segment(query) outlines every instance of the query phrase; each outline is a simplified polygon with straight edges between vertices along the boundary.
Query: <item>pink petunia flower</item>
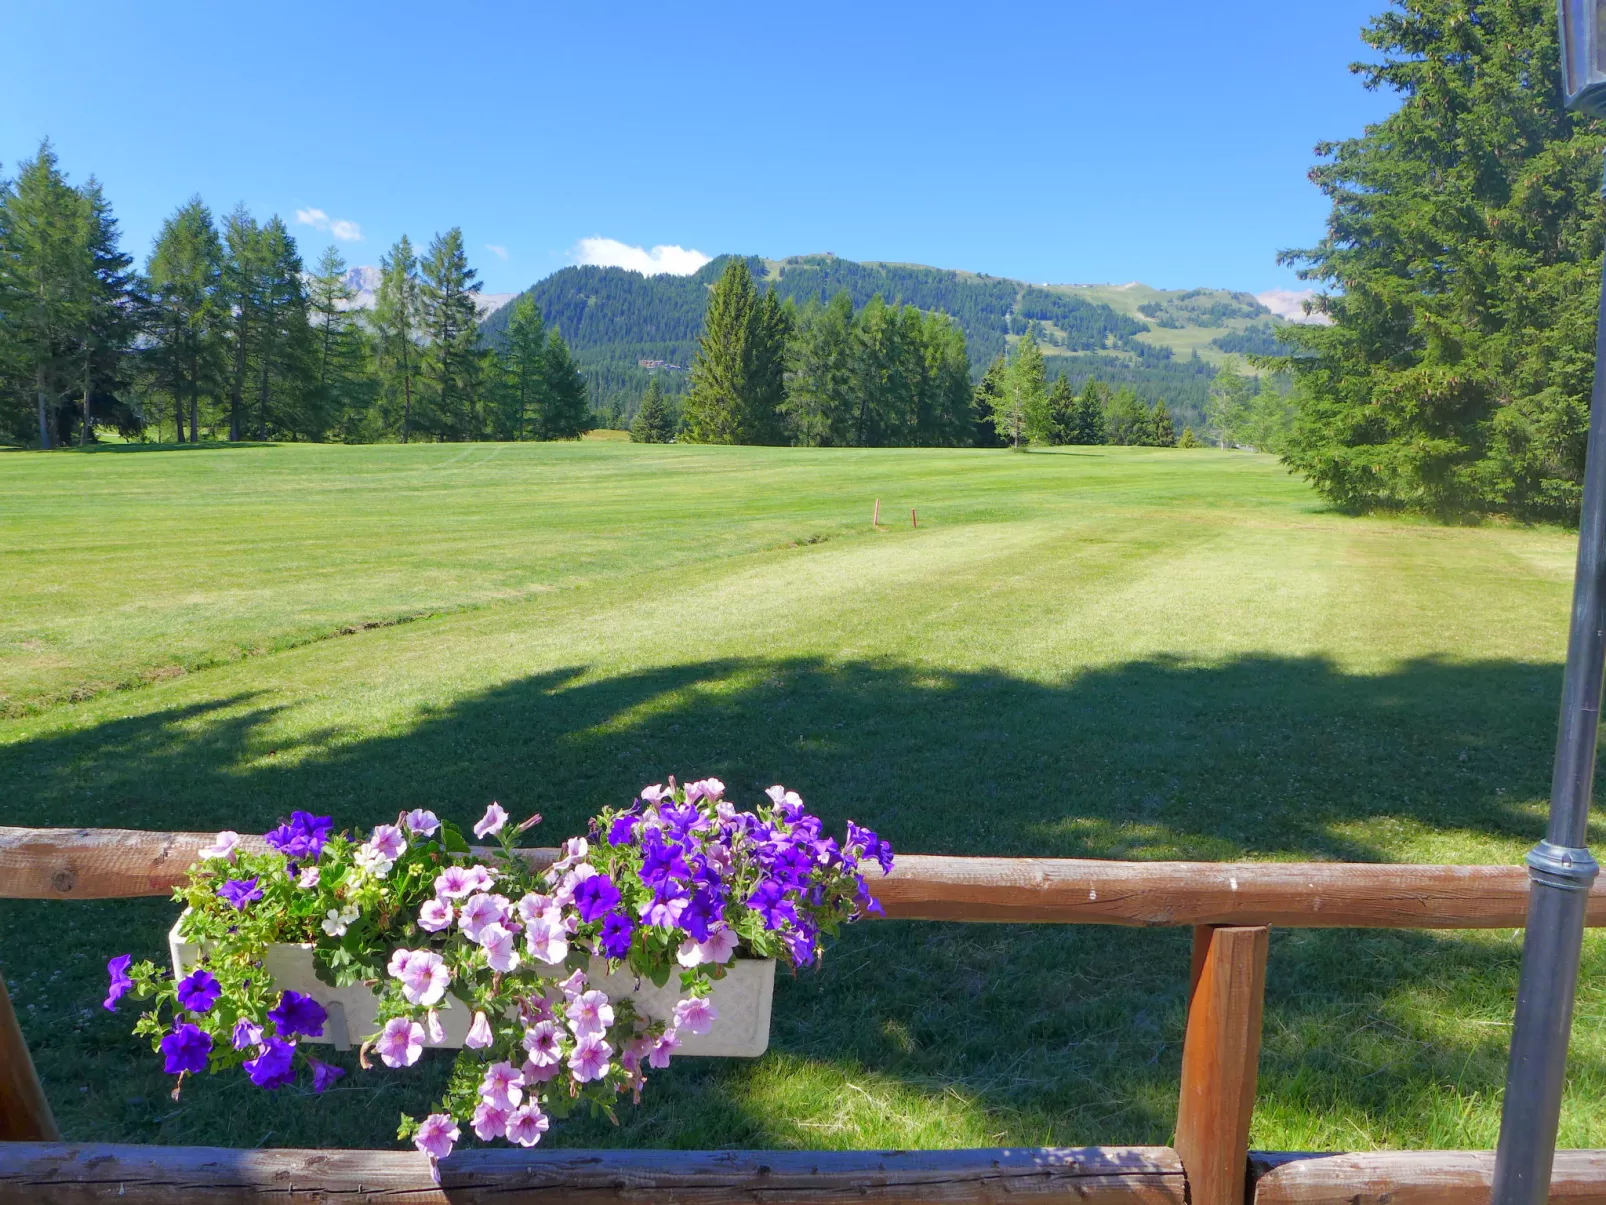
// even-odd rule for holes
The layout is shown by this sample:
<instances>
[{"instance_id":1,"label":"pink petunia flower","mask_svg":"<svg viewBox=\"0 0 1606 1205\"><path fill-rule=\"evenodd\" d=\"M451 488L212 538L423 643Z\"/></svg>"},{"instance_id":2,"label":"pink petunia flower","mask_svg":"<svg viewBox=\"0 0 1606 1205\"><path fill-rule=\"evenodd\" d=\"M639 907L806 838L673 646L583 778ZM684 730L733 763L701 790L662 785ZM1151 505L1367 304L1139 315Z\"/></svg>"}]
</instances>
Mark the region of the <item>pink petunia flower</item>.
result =
<instances>
[{"instance_id":1,"label":"pink petunia flower","mask_svg":"<svg viewBox=\"0 0 1606 1205\"><path fill-rule=\"evenodd\" d=\"M514 935L500 923L491 923L483 928L480 933L480 943L485 953L487 965L493 970L506 973L514 970L520 962Z\"/></svg>"},{"instance_id":2,"label":"pink petunia flower","mask_svg":"<svg viewBox=\"0 0 1606 1205\"><path fill-rule=\"evenodd\" d=\"M316 889L319 885L321 876L319 867L313 866L301 869L297 881L297 887L307 890Z\"/></svg>"},{"instance_id":3,"label":"pink petunia flower","mask_svg":"<svg viewBox=\"0 0 1606 1205\"><path fill-rule=\"evenodd\" d=\"M464 1045L471 1049L482 1049L492 1044L493 1040L493 1034L486 1015L483 1011L476 1011L470 1029L464 1040Z\"/></svg>"},{"instance_id":4,"label":"pink petunia flower","mask_svg":"<svg viewBox=\"0 0 1606 1205\"><path fill-rule=\"evenodd\" d=\"M571 1002L586 990L587 978L585 973L582 969L577 969L558 985L567 1001Z\"/></svg>"},{"instance_id":5,"label":"pink petunia flower","mask_svg":"<svg viewBox=\"0 0 1606 1205\"><path fill-rule=\"evenodd\" d=\"M446 1039L446 1034L443 1027L436 1009L430 1008L426 1017L426 1029L430 1045L441 1045Z\"/></svg>"},{"instance_id":6,"label":"pink petunia flower","mask_svg":"<svg viewBox=\"0 0 1606 1205\"><path fill-rule=\"evenodd\" d=\"M518 901L517 912L526 925L542 918L557 919L559 915L559 908L550 896L534 893L527 893Z\"/></svg>"},{"instance_id":7,"label":"pink petunia flower","mask_svg":"<svg viewBox=\"0 0 1606 1205\"><path fill-rule=\"evenodd\" d=\"M549 1127L549 1120L533 1102L514 1110L509 1116L506 1124L505 1137L510 1141L526 1147L535 1146Z\"/></svg>"},{"instance_id":8,"label":"pink petunia flower","mask_svg":"<svg viewBox=\"0 0 1606 1205\"><path fill-rule=\"evenodd\" d=\"M566 932L561 923L544 918L538 918L528 924L525 933L527 947L534 958L550 965L561 965L568 955L569 945Z\"/></svg>"},{"instance_id":9,"label":"pink petunia flower","mask_svg":"<svg viewBox=\"0 0 1606 1205\"><path fill-rule=\"evenodd\" d=\"M443 997L451 978L450 972L440 955L430 951L414 951L396 977L403 983L403 994L409 1003L427 1007L438 1003Z\"/></svg>"},{"instance_id":10,"label":"pink petunia flower","mask_svg":"<svg viewBox=\"0 0 1606 1205\"><path fill-rule=\"evenodd\" d=\"M675 1029L670 1027L656 1039L648 1056L648 1064L655 1069L664 1069L670 1065L671 1056L680 1047L680 1039Z\"/></svg>"},{"instance_id":11,"label":"pink petunia flower","mask_svg":"<svg viewBox=\"0 0 1606 1205\"><path fill-rule=\"evenodd\" d=\"M577 996L570 1004L566 1012L568 1025L578 1038L603 1033L614 1021L614 1010L607 995L602 991L593 989Z\"/></svg>"},{"instance_id":12,"label":"pink petunia flower","mask_svg":"<svg viewBox=\"0 0 1606 1205\"><path fill-rule=\"evenodd\" d=\"M425 1036L424 1027L403 1017L389 1019L375 1044L375 1049L387 1066L394 1067L412 1066L421 1055Z\"/></svg>"},{"instance_id":13,"label":"pink petunia flower","mask_svg":"<svg viewBox=\"0 0 1606 1205\"><path fill-rule=\"evenodd\" d=\"M431 811L419 808L408 812L403 819L403 823L407 829L415 835L424 836L433 835L440 827L440 822L437 816Z\"/></svg>"},{"instance_id":14,"label":"pink petunia flower","mask_svg":"<svg viewBox=\"0 0 1606 1205\"><path fill-rule=\"evenodd\" d=\"M482 839L488 835L494 835L499 833L508 819L508 813L497 803L493 802L487 809L483 817L473 827L474 836Z\"/></svg>"},{"instance_id":15,"label":"pink petunia flower","mask_svg":"<svg viewBox=\"0 0 1606 1205\"><path fill-rule=\"evenodd\" d=\"M640 914L645 924L670 929L677 927L681 916L690 901L686 897L667 900L649 900L640 907Z\"/></svg>"},{"instance_id":16,"label":"pink petunia flower","mask_svg":"<svg viewBox=\"0 0 1606 1205\"><path fill-rule=\"evenodd\" d=\"M414 951L404 948L399 948L394 951L389 960L387 967L388 974L394 978L400 978L403 972L413 956Z\"/></svg>"},{"instance_id":17,"label":"pink petunia flower","mask_svg":"<svg viewBox=\"0 0 1606 1205\"><path fill-rule=\"evenodd\" d=\"M696 942L689 938L677 950L677 960L681 965L689 968L706 963L716 965L722 965L729 961L738 943L735 931L727 927L711 933L704 942Z\"/></svg>"},{"instance_id":18,"label":"pink petunia flower","mask_svg":"<svg viewBox=\"0 0 1606 1205\"><path fill-rule=\"evenodd\" d=\"M568 1058L568 1065L575 1081L581 1083L591 1082L605 1078L611 1067L610 1060L614 1049L598 1034L590 1034L577 1040L575 1047Z\"/></svg>"},{"instance_id":19,"label":"pink petunia flower","mask_svg":"<svg viewBox=\"0 0 1606 1205\"><path fill-rule=\"evenodd\" d=\"M505 917L505 912L491 895L480 893L469 897L462 905L459 913L458 922L460 928L471 941L480 942L480 932L488 925L501 922Z\"/></svg>"},{"instance_id":20,"label":"pink petunia flower","mask_svg":"<svg viewBox=\"0 0 1606 1205\"><path fill-rule=\"evenodd\" d=\"M421 905L417 920L420 928L429 932L441 932L453 924L454 912L450 904L440 899L431 899Z\"/></svg>"},{"instance_id":21,"label":"pink petunia flower","mask_svg":"<svg viewBox=\"0 0 1606 1205\"><path fill-rule=\"evenodd\" d=\"M474 1111L472 1123L475 1134L483 1141L491 1141L497 1138L504 1137L508 1119L510 1115L509 1111L501 1109L490 1102L482 1100Z\"/></svg>"},{"instance_id":22,"label":"pink petunia flower","mask_svg":"<svg viewBox=\"0 0 1606 1205\"><path fill-rule=\"evenodd\" d=\"M240 841L240 835L231 829L218 832L212 844L197 850L198 856L203 859L224 858L231 862L235 862Z\"/></svg>"},{"instance_id":23,"label":"pink petunia flower","mask_svg":"<svg viewBox=\"0 0 1606 1205\"><path fill-rule=\"evenodd\" d=\"M523 1096L522 1086L524 1082L521 1072L508 1061L500 1061L487 1068L479 1089L480 1097L505 1110L511 1110L519 1104Z\"/></svg>"},{"instance_id":24,"label":"pink petunia flower","mask_svg":"<svg viewBox=\"0 0 1606 1205\"><path fill-rule=\"evenodd\" d=\"M708 1033L713 1023L717 1018L717 1011L713 1004L705 997L692 997L677 1002L674 1008L674 1019L677 1027L686 1029L693 1034L700 1035Z\"/></svg>"},{"instance_id":25,"label":"pink petunia flower","mask_svg":"<svg viewBox=\"0 0 1606 1205\"><path fill-rule=\"evenodd\" d=\"M527 1084L544 1084L556 1079L562 1070L561 1060L549 1064L539 1065L527 1060L523 1065L521 1069Z\"/></svg>"},{"instance_id":26,"label":"pink petunia flower","mask_svg":"<svg viewBox=\"0 0 1606 1205\"><path fill-rule=\"evenodd\" d=\"M538 1067L554 1066L561 1060L560 1031L556 1022L552 1020L543 1020L528 1028L521 1042L528 1055L528 1062Z\"/></svg>"},{"instance_id":27,"label":"pink petunia flower","mask_svg":"<svg viewBox=\"0 0 1606 1205\"><path fill-rule=\"evenodd\" d=\"M394 825L383 824L375 827L367 844L387 859L393 862L406 850L406 840L400 828Z\"/></svg>"},{"instance_id":28,"label":"pink petunia flower","mask_svg":"<svg viewBox=\"0 0 1606 1205\"><path fill-rule=\"evenodd\" d=\"M672 792L659 783L643 788L639 793L639 797L645 804L652 805L667 797L672 796Z\"/></svg>"},{"instance_id":29,"label":"pink petunia flower","mask_svg":"<svg viewBox=\"0 0 1606 1205\"><path fill-rule=\"evenodd\" d=\"M443 1159L449 1155L460 1135L460 1131L448 1114L431 1114L422 1121L414 1138L415 1146L433 1160Z\"/></svg>"},{"instance_id":30,"label":"pink petunia flower","mask_svg":"<svg viewBox=\"0 0 1606 1205\"><path fill-rule=\"evenodd\" d=\"M561 872L583 861L589 853L589 843L585 837L574 837L566 840L562 847L562 856L552 864L551 870Z\"/></svg>"}]
</instances>

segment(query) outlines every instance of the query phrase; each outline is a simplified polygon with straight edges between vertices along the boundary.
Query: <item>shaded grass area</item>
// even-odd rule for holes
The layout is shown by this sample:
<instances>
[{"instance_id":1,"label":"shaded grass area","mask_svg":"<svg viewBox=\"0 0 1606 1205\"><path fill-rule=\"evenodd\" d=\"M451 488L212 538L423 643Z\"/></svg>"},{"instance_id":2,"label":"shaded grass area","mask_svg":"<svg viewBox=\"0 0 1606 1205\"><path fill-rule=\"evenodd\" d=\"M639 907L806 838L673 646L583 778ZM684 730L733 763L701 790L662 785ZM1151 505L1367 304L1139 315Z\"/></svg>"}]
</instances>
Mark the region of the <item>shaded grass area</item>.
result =
<instances>
[{"instance_id":1,"label":"shaded grass area","mask_svg":"<svg viewBox=\"0 0 1606 1205\"><path fill-rule=\"evenodd\" d=\"M0 824L258 829L300 806L364 826L416 805L472 819L489 799L545 814L545 844L667 774L720 776L743 803L775 780L796 788L834 826L851 815L913 852L1142 858L1514 862L1542 830L1572 556L1565 533L1509 528L1458 529L1330 515L1263 457L1106 448L1040 454L591 446L260 449L220 456L12 457L0 469L0 668L14 714L0 721ZM771 1054L754 1062L681 1060L619 1126L569 1123L547 1140L568 1145L873 1147L1167 1142L1174 1120L1189 942L1183 931L879 922L853 927L817 973L779 983ZM1519 945L1514 933L1274 932L1255 1144L1271 1149L1493 1145ZM163 901L0 903L0 961L64 1129L75 1139L286 1145L386 1145L400 1111L424 1108L444 1063L350 1077L330 1096L262 1095L237 1077L198 1082L173 1103L157 1065L99 1005L110 953L160 956L174 906ZM1606 1146L1606 943L1590 935L1561 1142ZM888 516L920 506L921 529L867 530L874 496Z\"/></svg>"},{"instance_id":2,"label":"shaded grass area","mask_svg":"<svg viewBox=\"0 0 1606 1205\"><path fill-rule=\"evenodd\" d=\"M459 800L492 798L544 811L551 834L575 832L617 779L655 779L677 764L717 773L749 799L766 781L780 719L805 737L788 751L789 775L835 824L848 814L895 833L907 849L1058 856L1379 858L1432 832L1448 849L1511 857L1537 833L1557 672L1550 666L1422 661L1385 675L1347 675L1318 659L1256 658L1205 668L1163 661L1132 663L1053 687L993 674L934 675L863 663L718 661L589 680L575 670L522 679L448 706L403 735L346 745L336 753L242 772L283 707L253 694L118 719L11 747L0 771L7 823L89 824L110 813L187 828L229 822L258 829L294 805L349 814L421 803L462 811ZM1173 1122L1188 953L1186 932L877 922L856 927L818 973L779 985L772 1054L754 1064L686 1061L656 1077L646 1106L626 1113L624 1126L568 1125L562 1144L843 1146L1166 1142ZM1492 1145L1518 947L1511 934L1285 932L1274 935L1257 1143L1271 1148ZM130 945L157 956L172 905L142 902L4 905L6 968L53 1099L75 1137L234 1144L384 1144L400 1108L421 1108L443 1065L351 1079L336 1097L266 1099L236 1078L193 1085L174 1106L152 1061L131 1050L125 1023L96 1008L105 952ZM1602 951L1590 940L1564 1142L1603 1142Z\"/></svg>"}]
</instances>

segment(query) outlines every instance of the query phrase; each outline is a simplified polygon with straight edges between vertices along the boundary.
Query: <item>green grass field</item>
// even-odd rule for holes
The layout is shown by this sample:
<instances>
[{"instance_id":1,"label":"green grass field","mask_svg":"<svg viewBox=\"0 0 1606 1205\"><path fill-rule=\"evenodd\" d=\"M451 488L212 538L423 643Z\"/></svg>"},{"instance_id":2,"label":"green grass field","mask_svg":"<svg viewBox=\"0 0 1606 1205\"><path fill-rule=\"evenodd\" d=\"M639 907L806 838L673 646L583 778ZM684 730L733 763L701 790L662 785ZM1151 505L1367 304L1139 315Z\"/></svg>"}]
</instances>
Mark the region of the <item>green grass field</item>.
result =
<instances>
[{"instance_id":1,"label":"green grass field","mask_svg":"<svg viewBox=\"0 0 1606 1205\"><path fill-rule=\"evenodd\" d=\"M299 806L363 827L419 804L471 820L489 800L545 813L544 844L666 774L720 776L742 802L773 781L793 786L835 826L851 815L911 852L1208 859L1517 861L1542 828L1574 547L1567 532L1497 526L1458 528L1332 514L1270 459L1231 452L1095 448L1040 452L682 448L589 442L575 445L292 446L0 456L0 824L257 829ZM898 923L858 925L829 954L824 971L779 984L771 1053L755 1063L686 1060L658 1076L621 1126L568 1124L550 1140L576 1145L879 1147L1167 1142L1173 1125L1189 942L1186 932ZM1493 1146L1520 942L1515 933L1274 932L1255 1145L1275 1149ZM441 1065L352 1076L330 1094L263 1096L238 1076L195 1084L174 1104L156 1060L99 1006L110 954L160 955L174 906L151 901L0 904L0 961L63 1128L71 1139L238 1145L386 1145L400 1110L424 1105ZM1561 1142L1606 1147L1606 943L1589 938Z\"/></svg>"}]
</instances>

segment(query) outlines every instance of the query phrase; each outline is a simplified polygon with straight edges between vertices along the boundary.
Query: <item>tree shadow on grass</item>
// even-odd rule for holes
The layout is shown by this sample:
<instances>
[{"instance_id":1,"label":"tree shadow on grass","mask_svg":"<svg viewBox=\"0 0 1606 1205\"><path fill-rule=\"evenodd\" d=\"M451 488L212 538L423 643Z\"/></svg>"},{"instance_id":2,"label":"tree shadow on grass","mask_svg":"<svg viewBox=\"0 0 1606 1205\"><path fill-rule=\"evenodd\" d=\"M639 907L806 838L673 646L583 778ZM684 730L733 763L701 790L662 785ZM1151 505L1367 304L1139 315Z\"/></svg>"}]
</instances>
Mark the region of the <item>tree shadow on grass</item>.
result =
<instances>
[{"instance_id":1,"label":"tree shadow on grass","mask_svg":"<svg viewBox=\"0 0 1606 1205\"><path fill-rule=\"evenodd\" d=\"M606 676L574 666L510 682L425 714L406 732L360 741L297 720L298 702L264 691L27 738L0 752L0 823L260 830L296 806L364 826L420 804L469 820L490 799L548 817L536 835L548 843L581 829L588 815L671 773L720 776L744 804L774 780L798 788L834 827L851 815L913 852L1211 860L1247 856L1350 859L1510 857L1540 833L1560 670L1553 666L1422 660L1373 677L1344 674L1323 660L1252 657L1209 666L1159 659L1088 672L1062 684L881 663L802 660L703 661ZM1187 963L1187 934L1090 927L933 925L897 922L854 927L818 973L780 984L771 1056L754 1064L686 1061L656 1078L644 1107L626 1111L623 1127L573 1122L552 1140L566 1145L797 1146L1165 1142L1172 1126ZM1463 1101L1470 1133L1495 1116L1517 946L1488 936L1318 932L1275 934L1261 1115L1276 1134L1320 1134L1330 1118L1384 1141L1417 1144ZM147 902L0 905L5 969L64 1124L75 1137L237 1145L385 1144L399 1108L421 1109L441 1070L354 1078L332 1099L263 1098L230 1082L197 1084L176 1111L121 1020L98 1011L103 959L130 946L158 955L172 905ZM1578 1085L1606 1086L1600 1048L1586 1043L1573 1060ZM1606 966L1592 941L1586 978Z\"/></svg>"}]
</instances>

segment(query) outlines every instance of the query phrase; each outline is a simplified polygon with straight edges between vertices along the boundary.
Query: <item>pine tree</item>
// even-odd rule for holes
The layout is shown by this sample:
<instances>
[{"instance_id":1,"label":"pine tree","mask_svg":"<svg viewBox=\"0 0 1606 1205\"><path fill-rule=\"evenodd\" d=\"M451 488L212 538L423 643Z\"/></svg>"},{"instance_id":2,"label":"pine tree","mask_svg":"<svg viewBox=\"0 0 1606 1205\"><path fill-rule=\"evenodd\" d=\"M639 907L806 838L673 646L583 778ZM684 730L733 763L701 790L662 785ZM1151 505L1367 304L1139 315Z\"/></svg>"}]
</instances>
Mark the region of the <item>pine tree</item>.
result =
<instances>
[{"instance_id":1,"label":"pine tree","mask_svg":"<svg viewBox=\"0 0 1606 1205\"><path fill-rule=\"evenodd\" d=\"M532 430L538 433L542 430L547 400L545 394L546 375L545 368L548 338L543 316L532 298L523 295L513 303L512 314L497 346L497 354L502 384L499 426L501 437L519 440L531 438Z\"/></svg>"},{"instance_id":2,"label":"pine tree","mask_svg":"<svg viewBox=\"0 0 1606 1205\"><path fill-rule=\"evenodd\" d=\"M1103 445L1108 439L1106 413L1109 400L1107 388L1095 378L1089 377L1078 394L1071 413L1067 443L1079 445Z\"/></svg>"},{"instance_id":3,"label":"pine tree","mask_svg":"<svg viewBox=\"0 0 1606 1205\"><path fill-rule=\"evenodd\" d=\"M1046 406L1047 424L1047 436L1044 441L1054 446L1073 443L1076 402L1068 377L1062 374L1055 381L1048 395Z\"/></svg>"},{"instance_id":4,"label":"pine tree","mask_svg":"<svg viewBox=\"0 0 1606 1205\"><path fill-rule=\"evenodd\" d=\"M793 443L803 446L843 446L852 442L857 384L854 315L851 294L842 289L826 305L813 301L798 310L793 342L792 366L783 411Z\"/></svg>"},{"instance_id":5,"label":"pine tree","mask_svg":"<svg viewBox=\"0 0 1606 1205\"><path fill-rule=\"evenodd\" d=\"M370 392L365 367L367 356L363 331L350 307L356 296L347 279L347 263L332 244L324 250L308 287L308 308L314 330L317 410L326 427L335 427L344 438L360 438L367 433L365 421Z\"/></svg>"},{"instance_id":6,"label":"pine tree","mask_svg":"<svg viewBox=\"0 0 1606 1205\"><path fill-rule=\"evenodd\" d=\"M1285 362L1298 381L1300 422L1285 459L1329 499L1347 506L1417 507L1438 512L1496 511L1573 521L1577 517L1586 444L1601 251L1606 215L1598 199L1606 125L1562 108L1555 5L1546 0L1400 0L1361 34L1383 61L1355 68L1369 88L1398 93L1398 107L1358 137L1317 146L1325 160L1310 175L1332 204L1326 237L1312 250L1284 253L1283 261L1302 263L1301 276L1330 286L1316 304L1334 325L1289 325L1278 335L1307 353Z\"/></svg>"},{"instance_id":7,"label":"pine tree","mask_svg":"<svg viewBox=\"0 0 1606 1205\"><path fill-rule=\"evenodd\" d=\"M586 384L575 363L567 345L556 328L551 328L542 360L542 405L539 438L545 440L567 440L578 439L593 426Z\"/></svg>"},{"instance_id":8,"label":"pine tree","mask_svg":"<svg viewBox=\"0 0 1606 1205\"><path fill-rule=\"evenodd\" d=\"M1137 394L1130 386L1123 386L1112 395L1107 404L1105 420L1108 443L1116 445L1142 445L1150 439L1154 429L1150 410L1142 403Z\"/></svg>"},{"instance_id":9,"label":"pine tree","mask_svg":"<svg viewBox=\"0 0 1606 1205\"><path fill-rule=\"evenodd\" d=\"M326 417L317 410L313 389L314 358L313 331L309 319L304 266L295 242L280 218L274 216L262 225L260 235L262 276L261 281L259 337L255 367L256 429L259 439L279 433L320 437L326 427Z\"/></svg>"},{"instance_id":10,"label":"pine tree","mask_svg":"<svg viewBox=\"0 0 1606 1205\"><path fill-rule=\"evenodd\" d=\"M99 398L103 409L115 402L115 392L123 383L126 351L136 331L138 298L135 292L131 257L121 250L118 224L98 182L92 175L79 191L83 226L83 251L77 260L80 266L77 355L81 363L81 444L86 447L93 437L95 399Z\"/></svg>"},{"instance_id":11,"label":"pine tree","mask_svg":"<svg viewBox=\"0 0 1606 1205\"><path fill-rule=\"evenodd\" d=\"M674 421L657 376L653 375L630 428L631 441L641 443L668 443L674 440Z\"/></svg>"},{"instance_id":12,"label":"pine tree","mask_svg":"<svg viewBox=\"0 0 1606 1205\"><path fill-rule=\"evenodd\" d=\"M208 209L198 196L179 208L162 226L146 270L152 301L148 353L160 382L173 399L177 442L185 442L184 423L188 414L190 442L199 442L199 401L203 392L213 393L221 366L221 244Z\"/></svg>"},{"instance_id":13,"label":"pine tree","mask_svg":"<svg viewBox=\"0 0 1606 1205\"><path fill-rule=\"evenodd\" d=\"M1177 442L1177 436L1174 419L1163 398L1156 402L1150 418L1150 433L1149 440L1150 446L1163 447L1175 447Z\"/></svg>"},{"instance_id":14,"label":"pine tree","mask_svg":"<svg viewBox=\"0 0 1606 1205\"><path fill-rule=\"evenodd\" d=\"M455 227L434 239L420 267L425 331L428 337L425 374L431 385L431 428L439 438L476 439L483 434L483 417L480 407L480 358L475 297L481 288L476 271L469 267L460 228Z\"/></svg>"},{"instance_id":15,"label":"pine tree","mask_svg":"<svg viewBox=\"0 0 1606 1205\"><path fill-rule=\"evenodd\" d=\"M256 354L262 315L264 281L263 244L259 224L241 204L223 220L223 256L220 275L220 311L228 316L222 324L227 345L229 409L229 439L236 442L244 438L246 393L251 363Z\"/></svg>"},{"instance_id":16,"label":"pine tree","mask_svg":"<svg viewBox=\"0 0 1606 1205\"><path fill-rule=\"evenodd\" d=\"M780 443L783 437L781 406L785 398L786 350L790 321L773 293L759 294L745 260L733 257L711 291L696 359L692 365L690 389L683 408L687 442L733 444Z\"/></svg>"},{"instance_id":17,"label":"pine tree","mask_svg":"<svg viewBox=\"0 0 1606 1205\"><path fill-rule=\"evenodd\" d=\"M1047 433L1045 384L1043 359L1033 331L1029 328L1019 341L1003 375L1001 394L992 400L994 422L999 435L1016 451L1023 451L1031 439L1044 439Z\"/></svg>"},{"instance_id":18,"label":"pine tree","mask_svg":"<svg viewBox=\"0 0 1606 1205\"><path fill-rule=\"evenodd\" d=\"M126 333L130 279L126 272L130 261L118 250L115 220L93 177L81 191L70 187L47 140L32 161L22 163L16 184L0 188L0 339L12 372L33 395L40 446L53 447L58 431L70 432L74 397L82 399L86 440L92 423L89 410L97 376L115 372Z\"/></svg>"},{"instance_id":19,"label":"pine tree","mask_svg":"<svg viewBox=\"0 0 1606 1205\"><path fill-rule=\"evenodd\" d=\"M1196 436L1191 426L1184 426L1177 443L1178 449L1192 449L1208 446Z\"/></svg>"},{"instance_id":20,"label":"pine tree","mask_svg":"<svg viewBox=\"0 0 1606 1205\"><path fill-rule=\"evenodd\" d=\"M970 362L962 328L945 313L929 312L922 315L922 338L925 366L916 437L922 446L964 446L970 442L973 420Z\"/></svg>"},{"instance_id":21,"label":"pine tree","mask_svg":"<svg viewBox=\"0 0 1606 1205\"><path fill-rule=\"evenodd\" d=\"M1008 440L999 431L996 418L999 408L1004 405L1005 382L1007 371L1007 360L1000 354L989 366L973 390L973 411L976 417L973 426L973 444L978 447L1008 447Z\"/></svg>"},{"instance_id":22,"label":"pine tree","mask_svg":"<svg viewBox=\"0 0 1606 1205\"><path fill-rule=\"evenodd\" d=\"M399 409L397 426L402 444L409 442L413 427L415 395L422 364L420 341L423 323L423 304L417 257L407 236L403 235L381 261L381 278L373 318L377 338L375 351L380 379L393 411Z\"/></svg>"}]
</instances>

